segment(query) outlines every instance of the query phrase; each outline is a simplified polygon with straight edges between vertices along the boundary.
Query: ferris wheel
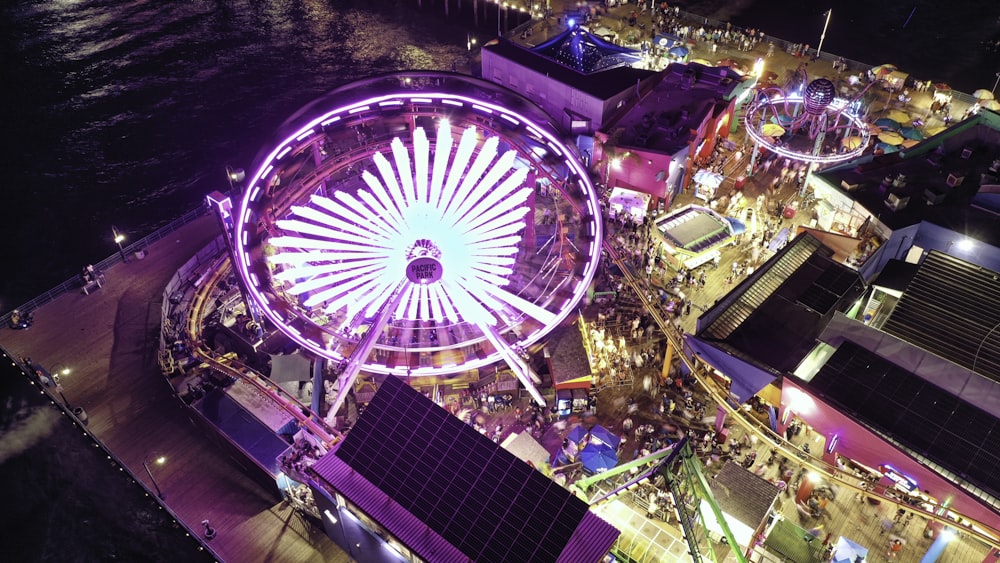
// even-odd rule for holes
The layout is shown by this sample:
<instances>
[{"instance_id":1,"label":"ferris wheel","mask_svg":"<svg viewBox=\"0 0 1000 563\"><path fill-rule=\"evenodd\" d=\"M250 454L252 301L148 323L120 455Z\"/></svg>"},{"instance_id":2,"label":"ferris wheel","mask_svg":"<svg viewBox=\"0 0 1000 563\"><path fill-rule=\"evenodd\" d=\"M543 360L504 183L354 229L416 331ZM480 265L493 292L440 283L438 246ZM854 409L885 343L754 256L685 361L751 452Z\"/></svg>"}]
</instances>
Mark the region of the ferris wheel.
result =
<instances>
[{"instance_id":1,"label":"ferris wheel","mask_svg":"<svg viewBox=\"0 0 1000 563\"><path fill-rule=\"evenodd\" d=\"M517 94L480 80L443 73L410 73L362 81L341 89L303 111L287 134L258 165L236 216L234 242L237 267L253 301L279 330L311 353L341 363L351 378L362 372L412 376L453 374L505 362L540 403L545 403L533 385L539 381L525 361L527 350L574 313L596 271L602 233L597 195L582 165L538 108Z\"/></svg>"}]
</instances>

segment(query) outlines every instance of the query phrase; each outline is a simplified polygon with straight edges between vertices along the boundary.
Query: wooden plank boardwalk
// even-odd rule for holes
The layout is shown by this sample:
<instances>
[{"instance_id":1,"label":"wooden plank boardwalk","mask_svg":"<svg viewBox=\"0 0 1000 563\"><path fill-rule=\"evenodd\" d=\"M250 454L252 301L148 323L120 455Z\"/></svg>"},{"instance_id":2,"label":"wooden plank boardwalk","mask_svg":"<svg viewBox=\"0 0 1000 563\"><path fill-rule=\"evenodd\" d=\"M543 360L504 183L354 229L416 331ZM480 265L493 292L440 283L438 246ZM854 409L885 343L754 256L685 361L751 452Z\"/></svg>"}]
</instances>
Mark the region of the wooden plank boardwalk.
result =
<instances>
[{"instance_id":1,"label":"wooden plank boardwalk","mask_svg":"<svg viewBox=\"0 0 1000 563\"><path fill-rule=\"evenodd\" d=\"M150 246L144 260L133 259L108 270L104 287L87 295L71 292L34 311L34 324L27 330L15 331L7 329L0 331L0 345L15 357L29 357L53 373L68 367L70 374L61 378L65 398L72 406L86 409L89 429L149 488L153 487L141 463L161 455L168 459L163 465L149 465L165 498L164 502L187 527L200 535L204 518L210 520L218 536L206 543L220 560L238 562L298 561L303 562L340 562L349 560L318 526L311 525L280 500L276 489L268 489L249 476L250 462L232 457L194 423L195 415L174 396L157 363L159 324L163 289L178 268L219 233L214 217L206 215Z\"/></svg>"}]
</instances>

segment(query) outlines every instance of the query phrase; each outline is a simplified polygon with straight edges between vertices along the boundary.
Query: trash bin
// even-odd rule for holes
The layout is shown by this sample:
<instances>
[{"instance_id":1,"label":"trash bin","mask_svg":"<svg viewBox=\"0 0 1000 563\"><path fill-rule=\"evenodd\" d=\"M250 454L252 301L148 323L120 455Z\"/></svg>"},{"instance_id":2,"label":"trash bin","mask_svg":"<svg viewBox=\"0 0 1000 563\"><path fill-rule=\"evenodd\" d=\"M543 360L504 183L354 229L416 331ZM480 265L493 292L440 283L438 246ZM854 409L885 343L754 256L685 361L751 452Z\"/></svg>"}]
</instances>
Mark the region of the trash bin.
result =
<instances>
[{"instance_id":1,"label":"trash bin","mask_svg":"<svg viewBox=\"0 0 1000 563\"><path fill-rule=\"evenodd\" d=\"M85 410L81 407L73 407L73 412L77 419L82 423L87 424L88 416Z\"/></svg>"},{"instance_id":2,"label":"trash bin","mask_svg":"<svg viewBox=\"0 0 1000 563\"><path fill-rule=\"evenodd\" d=\"M134 253L136 258L136 259L140 260L144 258L146 255L146 250L144 249L139 249Z\"/></svg>"}]
</instances>

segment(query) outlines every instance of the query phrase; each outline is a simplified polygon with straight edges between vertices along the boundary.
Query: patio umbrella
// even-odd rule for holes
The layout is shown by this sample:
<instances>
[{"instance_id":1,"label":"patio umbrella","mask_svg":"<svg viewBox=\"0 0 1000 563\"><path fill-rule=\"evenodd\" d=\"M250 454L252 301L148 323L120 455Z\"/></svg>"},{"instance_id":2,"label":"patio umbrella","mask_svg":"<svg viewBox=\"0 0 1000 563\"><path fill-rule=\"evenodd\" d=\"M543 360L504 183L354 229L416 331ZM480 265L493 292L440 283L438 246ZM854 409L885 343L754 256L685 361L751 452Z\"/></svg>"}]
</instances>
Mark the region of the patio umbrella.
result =
<instances>
[{"instance_id":1,"label":"patio umbrella","mask_svg":"<svg viewBox=\"0 0 1000 563\"><path fill-rule=\"evenodd\" d=\"M874 123L866 123L870 133L875 134L882 132L882 128Z\"/></svg>"},{"instance_id":2,"label":"patio umbrella","mask_svg":"<svg viewBox=\"0 0 1000 563\"><path fill-rule=\"evenodd\" d=\"M910 148L920 143L920 141L919 140L911 139L906 139L899 145L903 148Z\"/></svg>"},{"instance_id":3,"label":"patio umbrella","mask_svg":"<svg viewBox=\"0 0 1000 563\"><path fill-rule=\"evenodd\" d=\"M917 129L913 127L904 127L899 130L899 132L904 138L914 140L921 140L925 138L923 133Z\"/></svg>"},{"instance_id":4,"label":"patio umbrella","mask_svg":"<svg viewBox=\"0 0 1000 563\"><path fill-rule=\"evenodd\" d=\"M907 124L911 122L912 118L906 113L902 111L897 109L893 109L888 112L884 117L888 118L901 124Z\"/></svg>"},{"instance_id":5,"label":"patio umbrella","mask_svg":"<svg viewBox=\"0 0 1000 563\"><path fill-rule=\"evenodd\" d=\"M765 123L761 129L761 134L768 137L779 137L785 134L785 129L779 125L774 123Z\"/></svg>"},{"instance_id":6,"label":"patio umbrella","mask_svg":"<svg viewBox=\"0 0 1000 563\"><path fill-rule=\"evenodd\" d=\"M900 150L900 147L895 145L891 145L881 142L876 145L876 148L880 150L886 154L897 152Z\"/></svg>"},{"instance_id":7,"label":"patio umbrella","mask_svg":"<svg viewBox=\"0 0 1000 563\"><path fill-rule=\"evenodd\" d=\"M948 84L944 83L935 83L934 86L935 91L942 92L949 92L953 89Z\"/></svg>"},{"instance_id":8,"label":"patio umbrella","mask_svg":"<svg viewBox=\"0 0 1000 563\"><path fill-rule=\"evenodd\" d=\"M989 100L984 100L979 102L980 106L985 109L996 111L1000 111L1000 102L994 99Z\"/></svg>"},{"instance_id":9,"label":"patio umbrella","mask_svg":"<svg viewBox=\"0 0 1000 563\"><path fill-rule=\"evenodd\" d=\"M860 146L862 142L862 138L859 136L851 136L841 139L841 146L849 151L854 150Z\"/></svg>"},{"instance_id":10,"label":"patio umbrella","mask_svg":"<svg viewBox=\"0 0 1000 563\"><path fill-rule=\"evenodd\" d=\"M995 97L992 91L984 89L978 89L972 93L973 97L979 100L991 100Z\"/></svg>"},{"instance_id":11,"label":"patio umbrella","mask_svg":"<svg viewBox=\"0 0 1000 563\"><path fill-rule=\"evenodd\" d=\"M890 64L883 64L873 68L872 71L877 77L881 78L891 73L897 69L896 65Z\"/></svg>"},{"instance_id":12,"label":"patio umbrella","mask_svg":"<svg viewBox=\"0 0 1000 563\"><path fill-rule=\"evenodd\" d=\"M885 117L875 120L875 125L883 129L899 130L901 127L900 123L892 119Z\"/></svg>"},{"instance_id":13,"label":"patio umbrella","mask_svg":"<svg viewBox=\"0 0 1000 563\"><path fill-rule=\"evenodd\" d=\"M699 58L690 61L690 62L700 64L707 66L712 66L711 62L707 60Z\"/></svg>"},{"instance_id":14,"label":"patio umbrella","mask_svg":"<svg viewBox=\"0 0 1000 563\"><path fill-rule=\"evenodd\" d=\"M901 134L895 131L884 131L878 135L878 140L889 145L899 145L903 142L904 138Z\"/></svg>"},{"instance_id":15,"label":"patio umbrella","mask_svg":"<svg viewBox=\"0 0 1000 563\"><path fill-rule=\"evenodd\" d=\"M690 51L687 47L681 46L677 46L668 50L668 54L678 58L682 58L688 55Z\"/></svg>"},{"instance_id":16,"label":"patio umbrella","mask_svg":"<svg viewBox=\"0 0 1000 563\"><path fill-rule=\"evenodd\" d=\"M861 545L840 535L837 541L834 553L834 563L852 563L860 558L863 559L867 557L869 550Z\"/></svg>"},{"instance_id":17,"label":"patio umbrella","mask_svg":"<svg viewBox=\"0 0 1000 563\"><path fill-rule=\"evenodd\" d=\"M600 473L608 470L614 467L617 463L617 456L615 450L608 446L603 445L588 444L580 453L580 460L584 468L591 473Z\"/></svg>"},{"instance_id":18,"label":"patio umbrella","mask_svg":"<svg viewBox=\"0 0 1000 563\"><path fill-rule=\"evenodd\" d=\"M727 216L725 218L732 228L733 234L738 235L746 232L746 225L738 219L731 217Z\"/></svg>"},{"instance_id":19,"label":"patio umbrella","mask_svg":"<svg viewBox=\"0 0 1000 563\"><path fill-rule=\"evenodd\" d=\"M926 136L933 136L938 134L946 130L948 126L940 125L939 126L927 127L924 131Z\"/></svg>"},{"instance_id":20,"label":"patio umbrella","mask_svg":"<svg viewBox=\"0 0 1000 563\"><path fill-rule=\"evenodd\" d=\"M566 439L570 441L575 443L579 443L584 437L588 432L586 428L581 425L577 425L572 428L567 434Z\"/></svg>"}]
</instances>

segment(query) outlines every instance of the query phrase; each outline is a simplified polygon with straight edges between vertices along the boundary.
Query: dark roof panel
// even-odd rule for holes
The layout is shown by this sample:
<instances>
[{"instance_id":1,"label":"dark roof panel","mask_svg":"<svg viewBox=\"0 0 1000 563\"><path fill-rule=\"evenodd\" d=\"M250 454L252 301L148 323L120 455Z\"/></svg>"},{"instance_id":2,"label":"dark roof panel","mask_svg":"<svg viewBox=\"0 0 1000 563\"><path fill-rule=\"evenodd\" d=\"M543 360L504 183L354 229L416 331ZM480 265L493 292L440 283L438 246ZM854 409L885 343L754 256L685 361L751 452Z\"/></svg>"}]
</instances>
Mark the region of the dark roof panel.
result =
<instances>
[{"instance_id":1,"label":"dark roof panel","mask_svg":"<svg viewBox=\"0 0 1000 563\"><path fill-rule=\"evenodd\" d=\"M997 330L1000 325L1000 274L976 265L937 251L930 251L882 328L886 332L975 372L996 382L1000 382L1000 335Z\"/></svg>"},{"instance_id":2,"label":"dark roof panel","mask_svg":"<svg viewBox=\"0 0 1000 563\"><path fill-rule=\"evenodd\" d=\"M548 76L554 80L573 87L598 99L607 100L619 94L625 89L634 88L637 82L645 80L655 75L654 71L625 67L617 67L590 74L584 74L548 58L506 40L501 40L496 44L485 45L482 49L491 51L504 58L515 62L524 67Z\"/></svg>"},{"instance_id":3,"label":"dark roof panel","mask_svg":"<svg viewBox=\"0 0 1000 563\"><path fill-rule=\"evenodd\" d=\"M1000 494L1000 420L853 342L846 339L809 383L819 395L860 421L894 438L912 450L928 457L995 496Z\"/></svg>"},{"instance_id":4,"label":"dark roof panel","mask_svg":"<svg viewBox=\"0 0 1000 563\"><path fill-rule=\"evenodd\" d=\"M385 501L374 503L371 498L356 499L333 477L327 481L366 511L390 501L406 511L405 517L394 513L391 521L382 523L395 535L404 539L408 519L417 519L472 560L537 561L557 561L574 536L584 543L572 546L572 553L586 553L589 560L598 560L610 547L619 532L588 511L588 505L446 411L393 376L386 379L358 421L337 449L313 466L319 476L326 479L325 468L338 466L333 462L323 463L326 457L335 456L367 483L377 487ZM582 526L590 527L596 533L582 537L575 533ZM355 490L371 497L372 493L359 484Z\"/></svg>"}]
</instances>

